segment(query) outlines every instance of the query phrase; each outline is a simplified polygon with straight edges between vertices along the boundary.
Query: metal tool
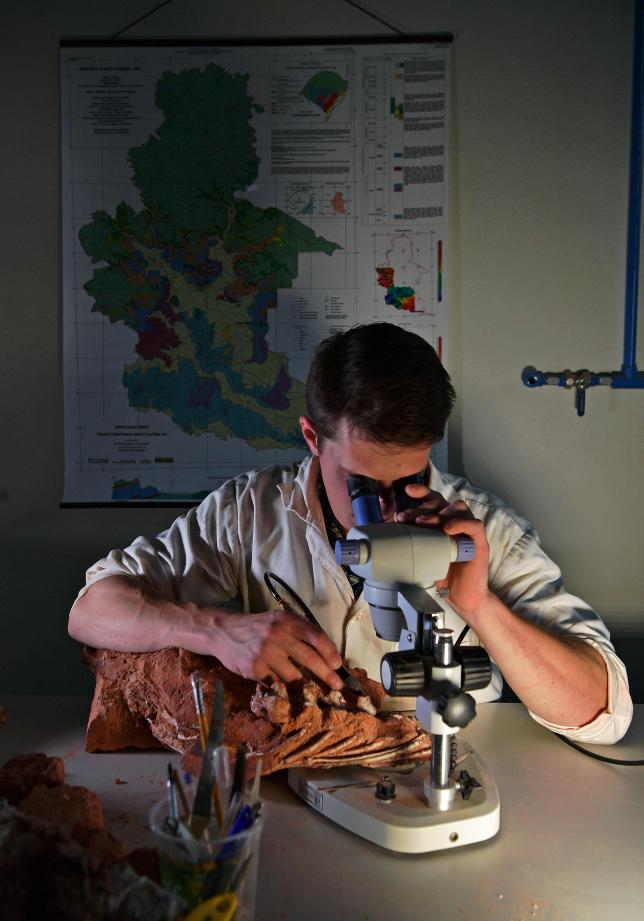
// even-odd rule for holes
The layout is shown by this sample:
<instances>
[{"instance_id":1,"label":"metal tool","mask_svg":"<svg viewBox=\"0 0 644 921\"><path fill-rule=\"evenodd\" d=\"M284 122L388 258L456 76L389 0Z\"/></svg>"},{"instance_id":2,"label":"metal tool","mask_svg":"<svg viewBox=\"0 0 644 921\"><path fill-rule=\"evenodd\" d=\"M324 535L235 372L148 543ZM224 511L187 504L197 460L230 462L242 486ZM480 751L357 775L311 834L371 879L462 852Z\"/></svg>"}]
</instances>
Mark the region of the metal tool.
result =
<instances>
[{"instance_id":1,"label":"metal tool","mask_svg":"<svg viewBox=\"0 0 644 921\"><path fill-rule=\"evenodd\" d=\"M213 791L216 781L215 752L223 742L225 716L225 712L222 681L218 680L216 686L212 717L204 751L202 767L199 778L192 811L188 825L190 832L197 838L201 837L209 822L213 800Z\"/></svg>"},{"instance_id":2,"label":"metal tool","mask_svg":"<svg viewBox=\"0 0 644 921\"><path fill-rule=\"evenodd\" d=\"M307 605L287 583L273 572L267 570L264 574L264 580L273 598L283 610L298 615L302 614L311 624L321 631L325 632ZM335 672L348 687L357 694L364 695L364 691L355 677L349 672L345 666L341 665ZM302 611L297 611L273 586L273 582L278 583L285 591L289 593L299 606Z\"/></svg>"},{"instance_id":3,"label":"metal tool","mask_svg":"<svg viewBox=\"0 0 644 921\"><path fill-rule=\"evenodd\" d=\"M177 796L177 791L172 764L168 762L167 771L167 777L166 786L168 794L169 812L170 813L166 822L169 828L177 830L179 822L179 816Z\"/></svg>"}]
</instances>

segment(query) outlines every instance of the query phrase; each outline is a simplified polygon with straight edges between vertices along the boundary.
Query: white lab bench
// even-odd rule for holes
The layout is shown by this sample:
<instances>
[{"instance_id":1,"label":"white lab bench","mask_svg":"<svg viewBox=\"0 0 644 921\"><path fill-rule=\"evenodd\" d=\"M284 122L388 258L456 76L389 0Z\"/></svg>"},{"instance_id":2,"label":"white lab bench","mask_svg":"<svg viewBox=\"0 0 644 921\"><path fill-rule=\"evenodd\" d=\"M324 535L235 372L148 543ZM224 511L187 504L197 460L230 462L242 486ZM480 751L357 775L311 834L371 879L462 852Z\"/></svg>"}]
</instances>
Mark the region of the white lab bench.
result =
<instances>
[{"instance_id":1,"label":"white lab bench","mask_svg":"<svg viewBox=\"0 0 644 921\"><path fill-rule=\"evenodd\" d=\"M501 830L489 841L425 855L404 855L386 851L348 832L315 812L289 789L283 773L262 780L266 819L260 853L256 921L629 921L644 920L644 767L609 766L579 754L534 722L520 704L479 704L477 717L463 734L482 758L497 784L501 805ZM0 765L19 752L40 751L65 757L67 783L84 785L101 795L108 829L133 847L151 843L146 817L150 807L163 794L167 761L179 764L179 756L166 751L89 754L84 751L84 729L91 701L77 697L4 696L0 701L7 711L8 721L0 725ZM626 759L644 758L644 705L638 705L627 738L616 747L593 746L591 750Z\"/></svg>"}]
</instances>

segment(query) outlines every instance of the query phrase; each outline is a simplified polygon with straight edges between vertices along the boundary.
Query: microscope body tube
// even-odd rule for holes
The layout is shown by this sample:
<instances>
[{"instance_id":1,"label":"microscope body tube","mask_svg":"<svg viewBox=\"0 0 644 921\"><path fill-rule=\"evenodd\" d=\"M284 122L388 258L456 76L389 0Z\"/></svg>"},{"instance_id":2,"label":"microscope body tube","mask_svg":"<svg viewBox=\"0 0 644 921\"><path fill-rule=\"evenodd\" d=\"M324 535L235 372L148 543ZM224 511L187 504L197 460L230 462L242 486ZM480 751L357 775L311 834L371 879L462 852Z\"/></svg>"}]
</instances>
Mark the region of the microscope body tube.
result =
<instances>
[{"instance_id":1,"label":"microscope body tube","mask_svg":"<svg viewBox=\"0 0 644 921\"><path fill-rule=\"evenodd\" d=\"M356 574L379 583L389 583L393 586L402 584L428 587L446 576L450 563L471 560L474 555L474 541L464 534L452 539L439 530L397 523L384 525L381 511L377 481L363 475L353 474L348 477L347 485L356 524L349 532L346 539L335 544L336 561L342 565L351 567ZM422 502L406 495L405 489L406 483L421 482L424 475L418 474L394 482L397 506L406 499L406 508Z\"/></svg>"},{"instance_id":2,"label":"microscope body tube","mask_svg":"<svg viewBox=\"0 0 644 921\"><path fill-rule=\"evenodd\" d=\"M440 579L445 579L451 562L461 562L474 558L474 541L465 535L450 537L439 529L400 524L370 524L353 528L348 532L347 539L336 543L336 559L339 564L351 566L352 571L369 581L389 584L392 588L402 585L431 587Z\"/></svg>"}]
</instances>

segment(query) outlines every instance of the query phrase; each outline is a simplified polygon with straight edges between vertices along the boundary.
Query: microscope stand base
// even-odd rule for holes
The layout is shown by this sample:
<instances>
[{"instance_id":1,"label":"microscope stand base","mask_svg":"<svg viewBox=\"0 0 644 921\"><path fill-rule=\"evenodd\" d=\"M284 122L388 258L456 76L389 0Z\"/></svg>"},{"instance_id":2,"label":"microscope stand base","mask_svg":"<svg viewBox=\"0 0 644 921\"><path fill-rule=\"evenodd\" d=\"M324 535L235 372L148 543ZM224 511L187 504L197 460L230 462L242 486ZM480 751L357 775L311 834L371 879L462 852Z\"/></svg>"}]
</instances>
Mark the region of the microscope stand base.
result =
<instances>
[{"instance_id":1,"label":"microscope stand base","mask_svg":"<svg viewBox=\"0 0 644 921\"><path fill-rule=\"evenodd\" d=\"M343 767L329 770L289 769L288 785L306 802L323 815L352 832L387 849L403 853L422 853L452 848L489 839L498 832L500 821L500 805L496 785L478 756L467 743L459 738L456 777L464 769L482 785L472 790L467 801L458 793L447 811L437 811L428 806L424 793L424 782L428 776L429 765L422 765L407 773L392 769L381 771L365 768ZM376 785L385 775L396 784L396 797L389 802L379 801L375 795Z\"/></svg>"}]
</instances>

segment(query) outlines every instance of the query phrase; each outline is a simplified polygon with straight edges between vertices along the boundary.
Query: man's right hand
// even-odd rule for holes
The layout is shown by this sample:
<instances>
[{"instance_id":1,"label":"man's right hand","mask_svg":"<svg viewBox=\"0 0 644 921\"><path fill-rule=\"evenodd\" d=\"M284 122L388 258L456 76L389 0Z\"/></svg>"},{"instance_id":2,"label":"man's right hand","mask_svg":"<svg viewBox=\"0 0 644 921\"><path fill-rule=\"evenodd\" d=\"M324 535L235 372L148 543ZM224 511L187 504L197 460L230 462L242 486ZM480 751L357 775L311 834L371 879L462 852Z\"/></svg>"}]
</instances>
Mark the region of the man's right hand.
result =
<instances>
[{"instance_id":1,"label":"man's right hand","mask_svg":"<svg viewBox=\"0 0 644 921\"><path fill-rule=\"evenodd\" d=\"M300 679L304 667L332 688L340 690L344 685L334 670L342 664L338 651L325 633L298 615L278 609L256 614L240 614L214 607L200 607L192 603L181 603L156 595L137 578L112 576L96 582L76 601L70 613L69 633L75 639L90 646L129 652L150 652L169 647L181 647L193 652L216 657L230 670L252 680L278 679L287 682Z\"/></svg>"},{"instance_id":2,"label":"man's right hand","mask_svg":"<svg viewBox=\"0 0 644 921\"><path fill-rule=\"evenodd\" d=\"M228 613L216 615L217 635L211 654L215 656L230 670L252 680L276 679L287 683L302 678L301 667L305 668L332 688L340 690L344 684L335 671L342 663L339 653L326 634L297 615L281 609L276 609L258 614L240 614Z\"/></svg>"}]
</instances>

